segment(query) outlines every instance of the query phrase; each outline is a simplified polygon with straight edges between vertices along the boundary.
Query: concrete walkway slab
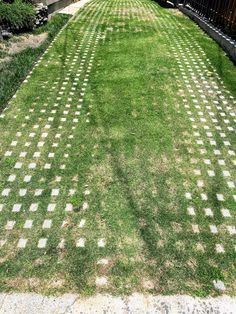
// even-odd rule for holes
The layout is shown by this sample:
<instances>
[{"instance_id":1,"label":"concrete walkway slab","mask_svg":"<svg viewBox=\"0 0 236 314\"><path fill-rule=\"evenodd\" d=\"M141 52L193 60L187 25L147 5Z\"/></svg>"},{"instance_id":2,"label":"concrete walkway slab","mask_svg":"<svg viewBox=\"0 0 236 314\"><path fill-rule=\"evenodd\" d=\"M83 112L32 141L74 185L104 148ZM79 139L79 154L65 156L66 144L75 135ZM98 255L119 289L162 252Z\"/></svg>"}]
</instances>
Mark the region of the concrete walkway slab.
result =
<instances>
[{"instance_id":1,"label":"concrete walkway slab","mask_svg":"<svg viewBox=\"0 0 236 314\"><path fill-rule=\"evenodd\" d=\"M69 5L58 12L59 13L64 14L75 15L84 5L90 1L91 0L83 0L76 2Z\"/></svg>"},{"instance_id":2,"label":"concrete walkway slab","mask_svg":"<svg viewBox=\"0 0 236 314\"><path fill-rule=\"evenodd\" d=\"M29 314L54 314L63 313L70 314L81 313L85 314L96 313L98 314L103 313L109 314L113 313L118 314L134 314L163 313L178 314L183 313L188 314L199 313L197 314L210 313L224 314L236 313L236 298L233 298L225 296L214 298L195 298L188 296L182 296L178 295L172 296L156 296L136 294L126 297L116 297L109 295L103 295L99 294L89 298L85 298L75 295L69 294L58 297L49 297L31 293L12 293L14 294L4 295L4 301L0 309L0 313Z\"/></svg>"}]
</instances>

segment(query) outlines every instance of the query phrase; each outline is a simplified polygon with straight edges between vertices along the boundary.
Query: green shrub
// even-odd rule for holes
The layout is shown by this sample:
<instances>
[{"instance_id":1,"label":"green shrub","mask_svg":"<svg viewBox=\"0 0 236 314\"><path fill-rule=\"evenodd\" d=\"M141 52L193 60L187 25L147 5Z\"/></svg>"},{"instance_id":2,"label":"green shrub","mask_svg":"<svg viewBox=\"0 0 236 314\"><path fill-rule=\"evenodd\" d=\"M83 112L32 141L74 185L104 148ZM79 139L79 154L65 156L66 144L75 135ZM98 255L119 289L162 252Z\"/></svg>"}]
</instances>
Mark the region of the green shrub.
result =
<instances>
[{"instance_id":1,"label":"green shrub","mask_svg":"<svg viewBox=\"0 0 236 314\"><path fill-rule=\"evenodd\" d=\"M2 28L10 29L13 32L19 32L25 30L29 30L33 29L35 16L35 13L33 5L26 3L21 0L17 0L10 4L8 3L3 2L0 0L0 24Z\"/></svg>"},{"instance_id":2,"label":"green shrub","mask_svg":"<svg viewBox=\"0 0 236 314\"><path fill-rule=\"evenodd\" d=\"M34 0L22 0L22 2L27 3L34 4L35 3ZM2 2L8 3L12 3L16 0L2 0Z\"/></svg>"},{"instance_id":3,"label":"green shrub","mask_svg":"<svg viewBox=\"0 0 236 314\"><path fill-rule=\"evenodd\" d=\"M30 4L33 4L31 5L35 4L35 1L33 0L22 0L22 2ZM42 0L42 2L43 2L43 1Z\"/></svg>"},{"instance_id":4,"label":"green shrub","mask_svg":"<svg viewBox=\"0 0 236 314\"><path fill-rule=\"evenodd\" d=\"M13 0L1 0L4 2L9 3L13 3L15 1Z\"/></svg>"}]
</instances>

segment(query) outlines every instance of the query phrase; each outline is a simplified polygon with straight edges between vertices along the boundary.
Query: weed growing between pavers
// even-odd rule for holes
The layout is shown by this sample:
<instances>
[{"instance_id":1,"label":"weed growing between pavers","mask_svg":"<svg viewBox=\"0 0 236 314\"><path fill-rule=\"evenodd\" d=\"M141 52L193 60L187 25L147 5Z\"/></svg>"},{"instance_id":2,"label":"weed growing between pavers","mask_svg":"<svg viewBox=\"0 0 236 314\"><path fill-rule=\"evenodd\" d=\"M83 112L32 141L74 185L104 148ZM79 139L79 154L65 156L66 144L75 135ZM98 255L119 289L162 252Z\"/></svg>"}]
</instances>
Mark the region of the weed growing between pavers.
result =
<instances>
[{"instance_id":1,"label":"weed growing between pavers","mask_svg":"<svg viewBox=\"0 0 236 314\"><path fill-rule=\"evenodd\" d=\"M27 290L48 293L76 292L87 295L97 292L120 294L136 291L167 294L184 293L203 296L218 293L213 284L214 279L222 281L228 294L234 294L235 258L235 172L234 101L235 92L233 86L235 70L227 58L220 52L224 71L217 68L216 58L219 49L186 17L167 10L150 1L91 1L58 36L1 116L2 135L1 140L1 246L1 290Z\"/></svg>"}]
</instances>

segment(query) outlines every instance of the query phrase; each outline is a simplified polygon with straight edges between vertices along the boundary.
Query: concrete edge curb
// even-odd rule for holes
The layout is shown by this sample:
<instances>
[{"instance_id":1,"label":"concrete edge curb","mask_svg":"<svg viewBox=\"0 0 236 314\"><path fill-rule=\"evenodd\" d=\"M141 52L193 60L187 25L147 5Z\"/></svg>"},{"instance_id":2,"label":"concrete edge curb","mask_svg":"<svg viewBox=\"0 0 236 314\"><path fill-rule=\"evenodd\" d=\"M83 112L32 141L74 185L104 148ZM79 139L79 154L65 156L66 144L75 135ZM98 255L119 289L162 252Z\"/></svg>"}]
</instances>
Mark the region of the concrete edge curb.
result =
<instances>
[{"instance_id":1,"label":"concrete edge curb","mask_svg":"<svg viewBox=\"0 0 236 314\"><path fill-rule=\"evenodd\" d=\"M183 313L187 314L194 313L201 313L234 314L236 307L236 299L228 296L222 296L214 298L210 297L206 298L195 298L187 295L159 296L145 295L136 293L125 297L113 296L106 294L100 294L86 298L73 294L66 294L58 297L46 296L34 293L13 293L9 294L3 293L0 296L0 313L11 314L9 313L20 314L46 314L55 313L60 314L67 313L67 314L80 313L87 314L94 313L98 314L103 313L111 314L109 313L124 314L167 313L176 314Z\"/></svg>"},{"instance_id":2,"label":"concrete edge curb","mask_svg":"<svg viewBox=\"0 0 236 314\"><path fill-rule=\"evenodd\" d=\"M236 63L236 41L235 41L226 35L218 29L212 25L209 21L199 16L193 11L189 8L183 7L183 5L179 5L178 7L180 11L189 17L194 21L209 35L219 44L232 60Z\"/></svg>"}]
</instances>

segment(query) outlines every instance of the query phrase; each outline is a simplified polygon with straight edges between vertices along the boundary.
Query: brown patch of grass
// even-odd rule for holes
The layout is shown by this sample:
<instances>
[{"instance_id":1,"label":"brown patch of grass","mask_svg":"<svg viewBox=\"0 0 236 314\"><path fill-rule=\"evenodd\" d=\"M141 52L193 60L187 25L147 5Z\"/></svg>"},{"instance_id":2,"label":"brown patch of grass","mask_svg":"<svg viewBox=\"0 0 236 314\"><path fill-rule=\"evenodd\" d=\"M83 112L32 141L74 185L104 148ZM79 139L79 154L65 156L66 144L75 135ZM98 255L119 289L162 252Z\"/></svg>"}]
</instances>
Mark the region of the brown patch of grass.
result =
<instances>
[{"instance_id":1,"label":"brown patch of grass","mask_svg":"<svg viewBox=\"0 0 236 314\"><path fill-rule=\"evenodd\" d=\"M195 290L197 289L201 289L202 287L203 286L199 283L196 282L198 281L192 280L189 280L185 281L185 286L192 290L195 289Z\"/></svg>"},{"instance_id":2,"label":"brown patch of grass","mask_svg":"<svg viewBox=\"0 0 236 314\"><path fill-rule=\"evenodd\" d=\"M163 173L168 171L171 167L171 162L167 157L166 155L163 155L157 158L157 156L155 155L148 158L149 170L151 173L155 173L159 172Z\"/></svg>"},{"instance_id":3,"label":"brown patch of grass","mask_svg":"<svg viewBox=\"0 0 236 314\"><path fill-rule=\"evenodd\" d=\"M157 222L155 226L155 231L159 234L161 235L159 236L163 236L164 233L163 230Z\"/></svg>"},{"instance_id":4,"label":"brown patch of grass","mask_svg":"<svg viewBox=\"0 0 236 314\"><path fill-rule=\"evenodd\" d=\"M158 240L157 243L157 247L160 248L164 247L165 243L166 242L162 239L160 240Z\"/></svg>"},{"instance_id":5,"label":"brown patch of grass","mask_svg":"<svg viewBox=\"0 0 236 314\"><path fill-rule=\"evenodd\" d=\"M156 19L156 15L152 12L149 10L139 9L141 8L136 7L124 8L121 10L113 10L112 13L115 14L119 15L122 14L123 16L128 15L126 16L132 15L136 15L132 17L135 18L139 18L145 21L155 21Z\"/></svg>"},{"instance_id":6,"label":"brown patch of grass","mask_svg":"<svg viewBox=\"0 0 236 314\"><path fill-rule=\"evenodd\" d=\"M142 281L141 283L143 288L149 290L153 289L155 288L155 284L154 283L151 279L143 278L142 277Z\"/></svg>"},{"instance_id":7,"label":"brown patch of grass","mask_svg":"<svg viewBox=\"0 0 236 314\"><path fill-rule=\"evenodd\" d=\"M171 223L173 230L173 232L180 233L182 231L182 227L181 224L174 222Z\"/></svg>"},{"instance_id":8,"label":"brown patch of grass","mask_svg":"<svg viewBox=\"0 0 236 314\"><path fill-rule=\"evenodd\" d=\"M172 9L171 12L173 15L178 16L184 16L184 15L180 10L176 9Z\"/></svg>"},{"instance_id":9,"label":"brown patch of grass","mask_svg":"<svg viewBox=\"0 0 236 314\"><path fill-rule=\"evenodd\" d=\"M44 264L44 262L43 258L38 258L34 261L34 265L36 266L40 266Z\"/></svg>"},{"instance_id":10,"label":"brown patch of grass","mask_svg":"<svg viewBox=\"0 0 236 314\"><path fill-rule=\"evenodd\" d=\"M196 269L197 265L197 262L195 258L192 257L187 260L187 264L190 268L195 269Z\"/></svg>"},{"instance_id":11,"label":"brown patch of grass","mask_svg":"<svg viewBox=\"0 0 236 314\"><path fill-rule=\"evenodd\" d=\"M18 289L23 289L23 290L27 289L29 285L29 281L24 278L20 277L15 277L17 278L12 278L7 280L7 286L11 288Z\"/></svg>"},{"instance_id":12,"label":"brown patch of grass","mask_svg":"<svg viewBox=\"0 0 236 314\"><path fill-rule=\"evenodd\" d=\"M103 163L95 164L90 168L90 177L91 179L96 178L96 185L100 192L106 192L110 183L113 181L113 171L110 162L110 158L107 154L106 158Z\"/></svg>"},{"instance_id":13,"label":"brown patch of grass","mask_svg":"<svg viewBox=\"0 0 236 314\"><path fill-rule=\"evenodd\" d=\"M185 245L184 242L179 240L178 242L177 240L176 244L175 242L177 250L182 251L185 249Z\"/></svg>"},{"instance_id":14,"label":"brown patch of grass","mask_svg":"<svg viewBox=\"0 0 236 314\"><path fill-rule=\"evenodd\" d=\"M61 288L65 286L66 282L64 279L55 279L51 281L50 280L48 287L49 288L56 289Z\"/></svg>"},{"instance_id":15,"label":"brown patch of grass","mask_svg":"<svg viewBox=\"0 0 236 314\"><path fill-rule=\"evenodd\" d=\"M12 259L16 256L17 252L15 248L16 247L10 247L12 248L8 250L6 254L2 257L0 257L0 264L6 262L8 260Z\"/></svg>"},{"instance_id":16,"label":"brown patch of grass","mask_svg":"<svg viewBox=\"0 0 236 314\"><path fill-rule=\"evenodd\" d=\"M164 265L165 265L166 268L173 268L175 266L173 262L169 260L166 260Z\"/></svg>"},{"instance_id":17,"label":"brown patch of grass","mask_svg":"<svg viewBox=\"0 0 236 314\"><path fill-rule=\"evenodd\" d=\"M22 290L35 289L39 291L40 290L54 289L63 288L67 282L63 279L52 279L54 280L41 279L36 277L26 278L20 277L16 277L7 280L7 286L11 288L13 288L17 290Z\"/></svg>"},{"instance_id":18,"label":"brown patch of grass","mask_svg":"<svg viewBox=\"0 0 236 314\"><path fill-rule=\"evenodd\" d=\"M196 251L200 252L204 252L205 250L204 245L202 243L198 242L199 243L196 243L195 247Z\"/></svg>"}]
</instances>

